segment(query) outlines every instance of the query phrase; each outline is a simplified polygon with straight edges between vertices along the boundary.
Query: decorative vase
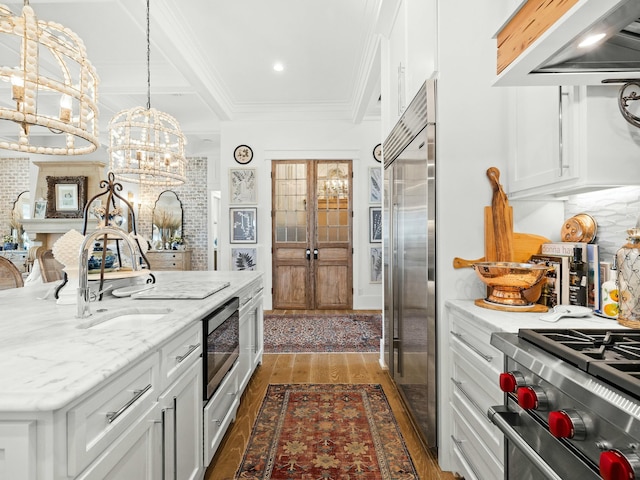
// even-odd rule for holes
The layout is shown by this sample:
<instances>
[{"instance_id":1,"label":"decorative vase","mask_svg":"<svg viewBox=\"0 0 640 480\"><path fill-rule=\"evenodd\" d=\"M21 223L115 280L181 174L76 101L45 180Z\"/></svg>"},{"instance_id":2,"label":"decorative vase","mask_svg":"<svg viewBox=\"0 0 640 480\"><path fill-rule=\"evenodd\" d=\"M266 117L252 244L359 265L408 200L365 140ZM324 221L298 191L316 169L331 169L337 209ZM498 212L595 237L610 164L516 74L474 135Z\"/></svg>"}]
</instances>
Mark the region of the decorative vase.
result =
<instances>
[{"instance_id":1,"label":"decorative vase","mask_svg":"<svg viewBox=\"0 0 640 480\"><path fill-rule=\"evenodd\" d=\"M628 242L619 249L616 254L617 272L618 300L619 305L618 318L618 323L631 328L640 328L640 228L632 228L627 230L628 236Z\"/></svg>"}]
</instances>

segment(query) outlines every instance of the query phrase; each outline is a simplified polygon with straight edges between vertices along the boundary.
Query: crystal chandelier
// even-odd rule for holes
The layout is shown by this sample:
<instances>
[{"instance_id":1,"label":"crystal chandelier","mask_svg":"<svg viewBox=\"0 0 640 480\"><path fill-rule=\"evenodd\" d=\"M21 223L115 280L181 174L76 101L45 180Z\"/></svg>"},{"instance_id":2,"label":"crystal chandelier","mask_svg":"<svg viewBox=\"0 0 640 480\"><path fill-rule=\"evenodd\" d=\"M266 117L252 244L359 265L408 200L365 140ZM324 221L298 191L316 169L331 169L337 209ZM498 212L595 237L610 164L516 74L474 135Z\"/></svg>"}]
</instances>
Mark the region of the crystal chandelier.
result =
<instances>
[{"instance_id":1,"label":"crystal chandelier","mask_svg":"<svg viewBox=\"0 0 640 480\"><path fill-rule=\"evenodd\" d=\"M98 136L97 77L95 70L87 58L84 43L74 32L57 23L38 20L27 0L25 0L21 16L16 16L4 5L0 5L0 28L1 42L17 54L16 65L0 65L0 79L10 84L11 99L0 103L0 119L15 122L15 133L10 129L0 131L0 148L28 153L62 155L88 154L96 150L99 144Z\"/></svg>"},{"instance_id":2,"label":"crystal chandelier","mask_svg":"<svg viewBox=\"0 0 640 480\"><path fill-rule=\"evenodd\" d=\"M149 0L147 2L147 107L137 107L117 113L109 123L110 153L110 171L114 174L116 179L127 182L156 186L174 186L183 184L186 180L186 163L184 151L186 140L176 119L170 115L152 108L150 100L150 31Z\"/></svg>"}]
</instances>

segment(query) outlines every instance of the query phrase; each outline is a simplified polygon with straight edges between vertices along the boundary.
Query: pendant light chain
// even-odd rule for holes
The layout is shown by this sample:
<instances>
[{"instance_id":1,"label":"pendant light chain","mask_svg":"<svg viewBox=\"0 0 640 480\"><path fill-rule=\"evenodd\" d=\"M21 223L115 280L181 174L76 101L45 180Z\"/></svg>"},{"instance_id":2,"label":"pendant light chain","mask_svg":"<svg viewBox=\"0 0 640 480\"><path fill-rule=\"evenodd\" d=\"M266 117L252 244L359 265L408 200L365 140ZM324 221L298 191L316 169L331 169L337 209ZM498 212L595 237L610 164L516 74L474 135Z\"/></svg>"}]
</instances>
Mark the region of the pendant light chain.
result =
<instances>
[{"instance_id":1,"label":"pendant light chain","mask_svg":"<svg viewBox=\"0 0 640 480\"><path fill-rule=\"evenodd\" d=\"M150 0L147 0L146 5L147 5L147 9L146 13L147 17L147 28L146 32L147 36L147 109L150 110L151 108L150 77L151 77L150 68Z\"/></svg>"}]
</instances>

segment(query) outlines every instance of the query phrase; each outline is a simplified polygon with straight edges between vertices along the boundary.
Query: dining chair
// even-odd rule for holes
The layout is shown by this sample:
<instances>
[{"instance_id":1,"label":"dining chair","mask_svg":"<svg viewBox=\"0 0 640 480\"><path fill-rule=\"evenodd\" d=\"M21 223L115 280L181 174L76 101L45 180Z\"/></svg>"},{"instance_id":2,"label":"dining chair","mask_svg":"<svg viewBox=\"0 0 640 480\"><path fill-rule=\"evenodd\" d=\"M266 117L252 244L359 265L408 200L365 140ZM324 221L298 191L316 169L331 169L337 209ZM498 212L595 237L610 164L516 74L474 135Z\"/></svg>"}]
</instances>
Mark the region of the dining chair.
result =
<instances>
[{"instance_id":1,"label":"dining chair","mask_svg":"<svg viewBox=\"0 0 640 480\"><path fill-rule=\"evenodd\" d=\"M40 272L42 277L43 282L47 283L62 280L64 279L63 265L55 259L52 250L42 249L38 251L37 256L40 268Z\"/></svg>"},{"instance_id":2,"label":"dining chair","mask_svg":"<svg viewBox=\"0 0 640 480\"><path fill-rule=\"evenodd\" d=\"M3 257L0 257L0 290L8 289L12 288L23 287L24 283L22 275L16 266L9 260Z\"/></svg>"}]
</instances>

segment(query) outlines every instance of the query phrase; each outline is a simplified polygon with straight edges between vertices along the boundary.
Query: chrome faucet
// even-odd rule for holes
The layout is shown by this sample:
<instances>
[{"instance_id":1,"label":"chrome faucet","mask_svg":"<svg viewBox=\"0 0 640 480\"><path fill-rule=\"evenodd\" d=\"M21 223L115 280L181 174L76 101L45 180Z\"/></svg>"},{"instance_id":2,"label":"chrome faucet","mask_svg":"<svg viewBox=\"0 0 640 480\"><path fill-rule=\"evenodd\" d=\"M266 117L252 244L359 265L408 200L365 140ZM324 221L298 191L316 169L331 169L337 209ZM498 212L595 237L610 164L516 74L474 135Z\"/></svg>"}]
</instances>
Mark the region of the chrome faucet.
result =
<instances>
[{"instance_id":1,"label":"chrome faucet","mask_svg":"<svg viewBox=\"0 0 640 480\"><path fill-rule=\"evenodd\" d=\"M79 263L79 283L77 299L77 318L85 318L91 315L90 306L90 292L88 276L88 267L89 251L92 247L95 240L106 235L110 236L110 238L117 237L123 240L128 247L132 264L133 270L140 270L139 260L140 253L138 244L123 230L118 228L107 226L97 227L95 231L85 237L80 250ZM104 246L106 250L106 243Z\"/></svg>"}]
</instances>

